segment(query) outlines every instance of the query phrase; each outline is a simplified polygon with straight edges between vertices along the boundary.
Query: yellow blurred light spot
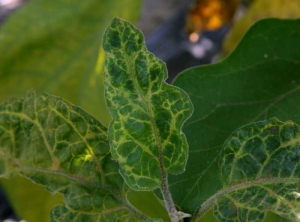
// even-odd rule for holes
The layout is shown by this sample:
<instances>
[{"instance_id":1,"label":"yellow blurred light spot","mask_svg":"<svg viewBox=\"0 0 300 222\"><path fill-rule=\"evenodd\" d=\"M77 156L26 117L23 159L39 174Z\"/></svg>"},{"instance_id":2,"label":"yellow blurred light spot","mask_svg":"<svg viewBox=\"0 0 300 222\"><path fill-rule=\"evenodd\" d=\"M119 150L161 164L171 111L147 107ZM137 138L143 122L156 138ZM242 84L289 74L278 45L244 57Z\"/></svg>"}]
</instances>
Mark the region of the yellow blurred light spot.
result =
<instances>
[{"instance_id":1,"label":"yellow blurred light spot","mask_svg":"<svg viewBox=\"0 0 300 222\"><path fill-rule=\"evenodd\" d=\"M91 154L87 154L86 156L85 154L85 160L88 160L92 158L92 155Z\"/></svg>"},{"instance_id":2,"label":"yellow blurred light spot","mask_svg":"<svg viewBox=\"0 0 300 222\"><path fill-rule=\"evenodd\" d=\"M102 73L104 68L104 62L106 54L102 46L101 45L99 52L98 58L96 66L96 72L98 73Z\"/></svg>"},{"instance_id":3,"label":"yellow blurred light spot","mask_svg":"<svg viewBox=\"0 0 300 222\"><path fill-rule=\"evenodd\" d=\"M210 30L214 30L221 27L223 25L222 18L221 18L217 15L213 16L212 15L207 23L207 29Z\"/></svg>"},{"instance_id":4,"label":"yellow blurred light spot","mask_svg":"<svg viewBox=\"0 0 300 222\"><path fill-rule=\"evenodd\" d=\"M199 34L195 32L194 32L190 34L189 37L190 42L195 43L199 40Z\"/></svg>"},{"instance_id":5,"label":"yellow blurred light spot","mask_svg":"<svg viewBox=\"0 0 300 222\"><path fill-rule=\"evenodd\" d=\"M207 6L202 8L201 12L203 16L208 17L215 14L216 13L220 12L222 9L222 7L220 1L211 1L206 5Z\"/></svg>"},{"instance_id":6,"label":"yellow blurred light spot","mask_svg":"<svg viewBox=\"0 0 300 222\"><path fill-rule=\"evenodd\" d=\"M233 19L235 13L240 3L240 0L197 0L188 12L186 23L186 27L188 34L195 32L199 33L207 30L211 31L217 29L226 24L230 23Z\"/></svg>"},{"instance_id":7,"label":"yellow blurred light spot","mask_svg":"<svg viewBox=\"0 0 300 222\"><path fill-rule=\"evenodd\" d=\"M101 45L99 52L98 57L96 64L95 70L93 76L92 74L89 82L91 86L95 86L97 77L96 79L95 77L101 75L103 73L104 67L104 62L106 54L104 50Z\"/></svg>"}]
</instances>

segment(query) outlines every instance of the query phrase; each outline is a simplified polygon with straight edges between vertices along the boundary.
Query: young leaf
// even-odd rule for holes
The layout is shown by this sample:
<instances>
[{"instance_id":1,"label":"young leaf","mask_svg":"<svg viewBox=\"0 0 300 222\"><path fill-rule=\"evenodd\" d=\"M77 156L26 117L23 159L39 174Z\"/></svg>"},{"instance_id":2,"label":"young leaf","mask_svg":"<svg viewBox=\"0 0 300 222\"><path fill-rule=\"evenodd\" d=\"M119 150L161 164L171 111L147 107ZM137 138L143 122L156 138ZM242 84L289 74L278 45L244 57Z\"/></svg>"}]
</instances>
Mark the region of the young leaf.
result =
<instances>
[{"instance_id":1,"label":"young leaf","mask_svg":"<svg viewBox=\"0 0 300 222\"><path fill-rule=\"evenodd\" d=\"M178 174L184 171L187 159L188 146L185 136L181 131L182 123L192 114L192 105L187 94L179 88L171 86L164 82L167 77L167 73L165 64L146 49L143 36L140 31L135 28L129 23L115 18L105 32L103 43L103 48L107 53L107 57L105 63L105 88L107 104L113 118L108 130L108 135L111 142L111 150L113 158L119 162L121 175L123 176L130 187L137 190L152 190L161 186L163 179L165 183L167 178L167 173Z\"/></svg>"},{"instance_id":2,"label":"young leaf","mask_svg":"<svg viewBox=\"0 0 300 222\"><path fill-rule=\"evenodd\" d=\"M218 161L222 145L232 132L241 126L256 121L276 117L284 121L291 119L295 122L300 123L299 107L300 93L300 77L299 73L300 67L300 20L287 20L269 19L258 22L250 29L236 49L229 57L216 64L189 69L183 73L175 80L174 84L182 88L189 94L195 109L193 116L185 123L183 130L189 142L189 160L184 174L169 177L170 187L175 203L186 212L195 213L198 207L210 197L222 189L222 183L219 177Z\"/></svg>"},{"instance_id":3,"label":"young leaf","mask_svg":"<svg viewBox=\"0 0 300 222\"><path fill-rule=\"evenodd\" d=\"M12 100L0 105L0 177L8 177L18 174L28 178L34 182L43 185L51 193L60 193L64 194L66 206L57 206L52 210L51 217L52 221L66 221L71 218L76 221L116 220L116 218L131 218L137 215L142 218L146 218L137 212L126 200L127 187L118 172L118 165L111 159L105 126L81 109L58 97L46 95L36 98L34 93L30 92L25 98Z\"/></svg>"},{"instance_id":4,"label":"young leaf","mask_svg":"<svg viewBox=\"0 0 300 222\"><path fill-rule=\"evenodd\" d=\"M270 119L272 120L259 122L247 125L234 132L225 143L221 153L221 157L219 163L221 171L221 176L223 184L223 189L214 197L221 196L214 208L214 212L217 218L221 221L263 221L266 211L271 211L293 221L300 221L300 172L299 168L300 160L300 126L290 121L284 123L280 122L276 119Z\"/></svg>"}]
</instances>

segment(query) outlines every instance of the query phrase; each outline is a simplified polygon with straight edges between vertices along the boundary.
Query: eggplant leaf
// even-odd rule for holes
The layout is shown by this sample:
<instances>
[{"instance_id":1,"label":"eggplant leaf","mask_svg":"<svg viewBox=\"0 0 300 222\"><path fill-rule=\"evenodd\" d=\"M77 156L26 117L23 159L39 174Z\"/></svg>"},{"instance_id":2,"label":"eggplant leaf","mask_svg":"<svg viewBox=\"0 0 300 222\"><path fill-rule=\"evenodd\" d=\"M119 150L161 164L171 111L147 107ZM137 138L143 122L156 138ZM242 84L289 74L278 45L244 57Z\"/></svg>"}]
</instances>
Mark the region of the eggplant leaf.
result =
<instances>
[{"instance_id":1,"label":"eggplant leaf","mask_svg":"<svg viewBox=\"0 0 300 222\"><path fill-rule=\"evenodd\" d=\"M104 34L103 47L107 54L105 65L105 88L107 104L113 118L108 129L112 155L119 163L120 167L120 172L130 187L137 190L152 190L161 186L162 178L166 177L166 173L178 174L184 171L187 159L188 145L185 136L181 131L182 123L192 114L192 105L188 96L184 91L176 87L169 85L164 81L167 77L167 73L165 64L151 53L147 51L142 33L129 23L117 18L115 18Z\"/></svg>"}]
</instances>

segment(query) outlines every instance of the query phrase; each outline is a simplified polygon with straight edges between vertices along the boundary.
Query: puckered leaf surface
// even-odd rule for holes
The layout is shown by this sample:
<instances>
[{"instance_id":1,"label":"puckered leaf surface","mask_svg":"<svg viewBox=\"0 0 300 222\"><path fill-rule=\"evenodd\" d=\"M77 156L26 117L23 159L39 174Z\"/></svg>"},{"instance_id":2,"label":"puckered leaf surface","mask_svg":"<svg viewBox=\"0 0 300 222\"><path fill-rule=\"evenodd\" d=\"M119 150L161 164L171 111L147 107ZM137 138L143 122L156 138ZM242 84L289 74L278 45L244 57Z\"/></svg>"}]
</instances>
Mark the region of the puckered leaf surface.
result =
<instances>
[{"instance_id":1,"label":"puckered leaf surface","mask_svg":"<svg viewBox=\"0 0 300 222\"><path fill-rule=\"evenodd\" d=\"M300 126L290 121L284 123L280 122L276 119L270 119L272 120L259 122L247 125L234 132L225 143L221 153L221 157L219 163L221 171L221 176L223 184L223 190L219 193L224 193L218 201L214 208L214 213L220 221L262 221L265 216L266 211L272 211L284 217L293 221L300 221Z\"/></svg>"},{"instance_id":2,"label":"puckered leaf surface","mask_svg":"<svg viewBox=\"0 0 300 222\"><path fill-rule=\"evenodd\" d=\"M219 174L218 162L222 146L231 133L241 126L253 122L276 117L282 121L291 120L300 124L299 106L300 94L300 77L299 73L300 67L300 20L289 20L269 19L258 22L250 29L236 49L224 60L216 64L192 68L179 75L174 84L182 88L189 94L195 109L193 116L185 123L183 130L189 142L189 160L184 173L176 176L169 176L170 188L175 202L182 210L194 214L203 202L222 189L222 183Z\"/></svg>"},{"instance_id":3,"label":"puckered leaf surface","mask_svg":"<svg viewBox=\"0 0 300 222\"><path fill-rule=\"evenodd\" d=\"M129 23L116 18L112 22L105 33L103 44L104 49L107 53L107 57L105 63L105 88L107 103L113 118L108 130L109 139L111 140L111 149L113 158L119 162L120 166L120 172L130 187L139 190L151 190L160 186L164 169L167 173L177 174L184 171L187 159L188 146L185 136L181 131L181 127L184 121L191 115L192 109L191 103L187 94L179 88L171 86L164 82L167 77L166 65L146 50L143 35Z\"/></svg>"},{"instance_id":4,"label":"puckered leaf surface","mask_svg":"<svg viewBox=\"0 0 300 222\"><path fill-rule=\"evenodd\" d=\"M46 95L36 98L34 93L30 92L25 98L11 100L0 105L0 177L9 177L18 174L28 178L34 182L45 186L50 193L60 193L64 194L66 206L57 206L52 210L51 217L53 221L66 221L72 217L72 221L95 221L106 220L113 221L117 218L129 218L134 217L130 210L131 206L124 198L127 188L122 177L118 174L118 164L112 161L105 127L97 120L78 107L58 97Z\"/></svg>"}]
</instances>

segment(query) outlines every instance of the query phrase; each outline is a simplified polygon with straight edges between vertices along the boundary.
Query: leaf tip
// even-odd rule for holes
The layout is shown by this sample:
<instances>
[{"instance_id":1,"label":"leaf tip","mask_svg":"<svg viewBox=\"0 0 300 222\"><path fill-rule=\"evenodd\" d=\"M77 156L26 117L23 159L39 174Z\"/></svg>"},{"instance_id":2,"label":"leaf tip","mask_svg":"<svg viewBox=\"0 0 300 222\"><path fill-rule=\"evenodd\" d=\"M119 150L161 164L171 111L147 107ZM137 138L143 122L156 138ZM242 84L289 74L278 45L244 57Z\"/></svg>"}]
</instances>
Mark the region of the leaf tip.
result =
<instances>
[{"instance_id":1,"label":"leaf tip","mask_svg":"<svg viewBox=\"0 0 300 222\"><path fill-rule=\"evenodd\" d=\"M125 51L126 54L130 56L141 50L143 48L144 38L142 33L130 23L119 18L115 17L107 28L104 34L103 41L103 47L106 52L110 53L113 51Z\"/></svg>"}]
</instances>

